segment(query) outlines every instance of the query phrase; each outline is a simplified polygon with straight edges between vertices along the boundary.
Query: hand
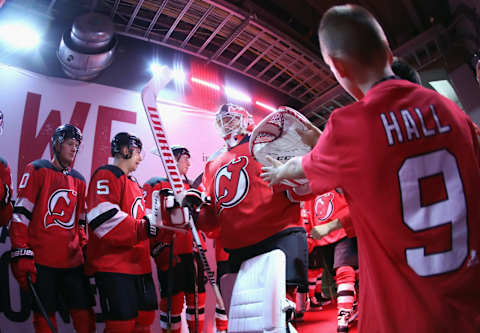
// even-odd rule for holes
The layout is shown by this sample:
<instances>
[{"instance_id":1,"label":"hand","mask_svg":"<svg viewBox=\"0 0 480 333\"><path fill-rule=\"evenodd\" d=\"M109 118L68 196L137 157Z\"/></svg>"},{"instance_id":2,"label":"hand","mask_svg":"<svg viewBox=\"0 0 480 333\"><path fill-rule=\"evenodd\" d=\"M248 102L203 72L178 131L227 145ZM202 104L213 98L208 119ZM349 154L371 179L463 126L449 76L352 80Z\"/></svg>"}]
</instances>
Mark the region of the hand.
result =
<instances>
[{"instance_id":1,"label":"hand","mask_svg":"<svg viewBox=\"0 0 480 333\"><path fill-rule=\"evenodd\" d=\"M271 186L279 183L283 179L281 178L280 177L280 172L283 165L282 162L279 161L267 155L266 157L267 161L271 163L273 165L269 166L265 166L261 168L262 172L259 176L265 181Z\"/></svg>"},{"instance_id":2,"label":"hand","mask_svg":"<svg viewBox=\"0 0 480 333\"><path fill-rule=\"evenodd\" d=\"M305 123L307 129L303 130L304 129L297 128L295 129L298 135L300 136L303 143L313 148L316 144L318 140L322 133L322 132L319 128L315 127L312 123L308 122L309 123Z\"/></svg>"},{"instance_id":3,"label":"hand","mask_svg":"<svg viewBox=\"0 0 480 333\"><path fill-rule=\"evenodd\" d=\"M159 229L156 222L156 218L152 215L154 214L148 214L143 217L148 237L151 238L156 237L158 233L158 229Z\"/></svg>"},{"instance_id":4,"label":"hand","mask_svg":"<svg viewBox=\"0 0 480 333\"><path fill-rule=\"evenodd\" d=\"M327 235L332 231L340 229L342 226L339 219L338 219L333 220L333 221L313 227L311 231L311 234L314 239L318 239L318 240L326 236Z\"/></svg>"},{"instance_id":5,"label":"hand","mask_svg":"<svg viewBox=\"0 0 480 333\"><path fill-rule=\"evenodd\" d=\"M23 249L12 249L11 254L11 262L12 271L21 288L28 291L27 275L30 275L33 283L35 283L37 271L35 265L33 253L32 249L21 248Z\"/></svg>"},{"instance_id":6,"label":"hand","mask_svg":"<svg viewBox=\"0 0 480 333\"><path fill-rule=\"evenodd\" d=\"M197 209L206 204L207 205L211 204L211 199L207 194L196 189L188 189L185 193L182 200L182 207L186 207L193 208Z\"/></svg>"}]
</instances>

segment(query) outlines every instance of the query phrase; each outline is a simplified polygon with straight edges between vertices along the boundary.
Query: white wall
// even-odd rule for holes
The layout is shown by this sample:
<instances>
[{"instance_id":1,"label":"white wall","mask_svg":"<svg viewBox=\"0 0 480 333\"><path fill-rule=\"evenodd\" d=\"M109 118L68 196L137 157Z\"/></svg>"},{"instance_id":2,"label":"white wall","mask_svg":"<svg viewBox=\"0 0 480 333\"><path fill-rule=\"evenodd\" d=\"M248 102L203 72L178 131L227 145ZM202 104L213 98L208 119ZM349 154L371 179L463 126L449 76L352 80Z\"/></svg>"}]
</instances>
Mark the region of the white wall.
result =
<instances>
[{"instance_id":1,"label":"white wall","mask_svg":"<svg viewBox=\"0 0 480 333\"><path fill-rule=\"evenodd\" d=\"M0 155L10 163L14 190L16 187L18 175L22 173L21 166L38 158L50 158L49 139L55 128L62 123L76 122L81 125L84 137L81 148L74 166L88 181L93 169L108 162L110 151L110 140L118 131L129 131L139 136L143 142L146 153L145 159L134 174L142 185L150 177L164 175L159 158L149 152L154 143L142 105L139 93L90 83L48 77L0 64L0 110L4 112L5 130L0 139ZM192 166L189 173L190 178L194 178L202 171L207 157L218 149L224 143L218 136L214 126L214 117L212 112L171 101L180 99L178 94L172 89L163 92L158 106L161 111L167 133L171 144L183 144L192 152ZM24 305L25 314L20 322L11 321L4 312L9 312L8 317L18 316L21 309L20 294L16 281L8 270L6 255L10 248L10 242L7 238L0 241L0 255L4 256L0 263L0 281L4 282L1 287L0 332L33 332L29 308ZM211 332L213 328L214 295L208 285L207 290L206 332ZM73 332L72 325L64 323L57 315L60 332ZM152 331L159 332L159 315L157 315ZM98 324L97 332L103 331L103 324ZM209 250L209 260L215 254ZM101 312L98 304L95 312ZM11 297L5 297L7 291Z\"/></svg>"}]
</instances>

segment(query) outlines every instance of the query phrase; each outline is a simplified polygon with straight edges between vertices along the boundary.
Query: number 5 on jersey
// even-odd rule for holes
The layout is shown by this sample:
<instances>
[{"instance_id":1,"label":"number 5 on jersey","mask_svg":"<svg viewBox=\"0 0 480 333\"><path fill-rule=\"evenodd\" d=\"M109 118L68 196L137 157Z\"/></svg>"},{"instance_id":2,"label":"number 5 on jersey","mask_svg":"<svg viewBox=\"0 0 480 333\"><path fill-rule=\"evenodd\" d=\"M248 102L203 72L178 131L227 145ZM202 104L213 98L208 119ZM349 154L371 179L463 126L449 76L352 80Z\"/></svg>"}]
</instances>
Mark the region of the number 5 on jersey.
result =
<instances>
[{"instance_id":1,"label":"number 5 on jersey","mask_svg":"<svg viewBox=\"0 0 480 333\"><path fill-rule=\"evenodd\" d=\"M106 179L102 179L97 181L97 194L100 195L109 195L110 191L109 190L109 186L107 185L109 182L110 181Z\"/></svg>"}]
</instances>

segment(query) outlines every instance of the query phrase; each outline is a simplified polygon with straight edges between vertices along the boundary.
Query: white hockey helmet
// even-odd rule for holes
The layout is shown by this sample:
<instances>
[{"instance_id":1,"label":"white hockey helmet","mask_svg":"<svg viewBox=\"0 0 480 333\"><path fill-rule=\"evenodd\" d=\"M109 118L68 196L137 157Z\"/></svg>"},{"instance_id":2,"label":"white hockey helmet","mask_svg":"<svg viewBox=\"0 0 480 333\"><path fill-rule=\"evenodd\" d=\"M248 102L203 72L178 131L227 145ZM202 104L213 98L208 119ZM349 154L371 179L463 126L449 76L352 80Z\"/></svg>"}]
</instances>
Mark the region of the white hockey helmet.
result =
<instances>
[{"instance_id":1,"label":"white hockey helmet","mask_svg":"<svg viewBox=\"0 0 480 333\"><path fill-rule=\"evenodd\" d=\"M254 124L252 115L242 107L230 103L221 105L216 115L216 124L221 136L229 147L233 147L239 143L242 135L249 134L253 130Z\"/></svg>"}]
</instances>

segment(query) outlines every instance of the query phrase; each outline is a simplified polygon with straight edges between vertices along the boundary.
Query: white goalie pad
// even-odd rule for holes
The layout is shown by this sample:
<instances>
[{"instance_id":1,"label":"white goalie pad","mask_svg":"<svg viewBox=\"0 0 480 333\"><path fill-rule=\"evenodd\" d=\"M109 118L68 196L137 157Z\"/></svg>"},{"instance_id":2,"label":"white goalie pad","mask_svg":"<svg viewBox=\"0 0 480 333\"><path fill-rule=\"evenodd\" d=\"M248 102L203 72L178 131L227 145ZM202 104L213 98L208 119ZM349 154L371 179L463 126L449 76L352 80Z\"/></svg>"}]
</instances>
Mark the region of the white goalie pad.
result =
<instances>
[{"instance_id":1,"label":"white goalie pad","mask_svg":"<svg viewBox=\"0 0 480 333\"><path fill-rule=\"evenodd\" d=\"M228 302L228 282L224 289L224 284L221 288L225 295L229 320L228 325L228 333L234 333L240 332L259 333L267 332L272 333L282 333L286 332L286 318L285 313L288 309L295 308L295 304L287 300L286 295L286 262L285 255L283 251L277 249L270 252L253 258L246 261L242 264L239 272L236 278L230 300ZM227 280L222 278L222 284Z\"/></svg>"},{"instance_id":2,"label":"white goalie pad","mask_svg":"<svg viewBox=\"0 0 480 333\"><path fill-rule=\"evenodd\" d=\"M270 166L271 164L266 158L267 155L284 163L293 157L298 156L303 156L311 150L311 147L303 143L300 136L295 129L307 129L305 124L309 121L302 114L291 108L284 106L280 106L277 111L269 115L260 122L254 129L250 138L249 145L250 152L255 159L264 166ZM308 183L306 178L291 180L282 180L283 184L294 187Z\"/></svg>"}]
</instances>

